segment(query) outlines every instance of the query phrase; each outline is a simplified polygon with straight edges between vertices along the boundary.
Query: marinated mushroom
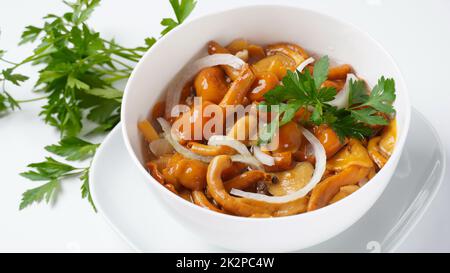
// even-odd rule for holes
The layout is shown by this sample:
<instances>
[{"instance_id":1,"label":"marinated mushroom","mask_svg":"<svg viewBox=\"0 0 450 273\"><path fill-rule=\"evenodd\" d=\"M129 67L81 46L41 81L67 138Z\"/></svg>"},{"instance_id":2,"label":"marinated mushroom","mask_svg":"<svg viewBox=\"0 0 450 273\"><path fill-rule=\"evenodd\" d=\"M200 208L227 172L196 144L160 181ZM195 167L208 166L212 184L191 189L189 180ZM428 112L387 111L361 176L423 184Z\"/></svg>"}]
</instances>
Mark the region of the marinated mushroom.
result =
<instances>
[{"instance_id":1,"label":"marinated mushroom","mask_svg":"<svg viewBox=\"0 0 450 273\"><path fill-rule=\"evenodd\" d=\"M235 139L239 139L242 143L249 144L251 140L255 140L256 138L255 134L257 133L257 129L258 121L255 115L250 114L244 116L237 120L235 124L230 129L226 136L228 136Z\"/></svg>"},{"instance_id":2,"label":"marinated mushroom","mask_svg":"<svg viewBox=\"0 0 450 273\"><path fill-rule=\"evenodd\" d=\"M278 79L282 79L286 74L288 69L292 71L295 70L297 66L295 60L288 56L283 54L274 54L276 55L269 56L259 61L253 65L254 68L257 73L270 72L276 75Z\"/></svg>"},{"instance_id":3,"label":"marinated mushroom","mask_svg":"<svg viewBox=\"0 0 450 273\"><path fill-rule=\"evenodd\" d=\"M272 157L274 158L274 165L270 166L265 165L264 168L267 172L279 172L291 169L295 166L292 165L295 165L293 159L293 153L289 151L285 152L282 152L272 153Z\"/></svg>"},{"instance_id":4,"label":"marinated mushroom","mask_svg":"<svg viewBox=\"0 0 450 273\"><path fill-rule=\"evenodd\" d=\"M195 79L194 83L197 96L202 97L203 100L211 102L217 104L222 100L228 89L228 87L223 70L218 67L212 67L201 70Z\"/></svg>"},{"instance_id":5,"label":"marinated mushroom","mask_svg":"<svg viewBox=\"0 0 450 273\"><path fill-rule=\"evenodd\" d=\"M342 65L330 68L328 74L328 80L345 80L348 74L352 72L352 68L351 66L347 64L344 64Z\"/></svg>"},{"instance_id":6,"label":"marinated mushroom","mask_svg":"<svg viewBox=\"0 0 450 273\"><path fill-rule=\"evenodd\" d=\"M210 202L206 196L203 191L202 191L194 190L196 191L192 191L192 196L193 202L199 206L216 212L223 213L223 210L220 209L215 206Z\"/></svg>"},{"instance_id":7,"label":"marinated mushroom","mask_svg":"<svg viewBox=\"0 0 450 273\"><path fill-rule=\"evenodd\" d=\"M374 165L369 155L367 150L361 143L361 142L355 139L351 139L347 145L343 148L337 154L327 161L327 169L334 171L341 171L351 166L358 166L368 168L372 168Z\"/></svg>"},{"instance_id":8,"label":"marinated mushroom","mask_svg":"<svg viewBox=\"0 0 450 273\"><path fill-rule=\"evenodd\" d=\"M192 141L185 146L191 149L190 150L199 155L206 156L215 156L223 154L232 155L236 153L237 152L233 149L227 146L212 146Z\"/></svg>"},{"instance_id":9,"label":"marinated mushroom","mask_svg":"<svg viewBox=\"0 0 450 273\"><path fill-rule=\"evenodd\" d=\"M380 169L386 164L387 160L387 159L384 155L380 153L379 148L379 144L381 139L382 138L378 136L371 139L368 143L368 151L371 158L375 163Z\"/></svg>"},{"instance_id":10,"label":"marinated mushroom","mask_svg":"<svg viewBox=\"0 0 450 273\"><path fill-rule=\"evenodd\" d=\"M256 170L252 170L241 174L225 182L224 181L224 186L227 191L229 192L232 188L239 189L245 189L255 185L257 182L271 180L271 176L266 173L262 171Z\"/></svg>"},{"instance_id":11,"label":"marinated mushroom","mask_svg":"<svg viewBox=\"0 0 450 273\"><path fill-rule=\"evenodd\" d=\"M217 54L229 54L230 52L215 41L211 41L208 45L208 52L210 55ZM232 81L236 80L239 76L239 70L235 69L232 67L228 65L221 65L221 67Z\"/></svg>"},{"instance_id":12,"label":"marinated mushroom","mask_svg":"<svg viewBox=\"0 0 450 273\"><path fill-rule=\"evenodd\" d=\"M360 188L358 185L348 185L340 188L339 192L335 195L329 203L330 204L334 203L348 196L356 191Z\"/></svg>"},{"instance_id":13,"label":"marinated mushroom","mask_svg":"<svg viewBox=\"0 0 450 273\"><path fill-rule=\"evenodd\" d=\"M265 71L267 72L258 72L256 75L256 79L248 95L248 98L252 101L260 101L264 99L263 96L269 91L279 84L279 80L276 75L272 72L271 72Z\"/></svg>"},{"instance_id":14,"label":"marinated mushroom","mask_svg":"<svg viewBox=\"0 0 450 273\"><path fill-rule=\"evenodd\" d=\"M215 104L208 101L202 101L202 105L193 105L190 110L190 111L182 113L181 115L174 124L173 129L177 135L178 139L185 141L196 139L204 139L206 136L203 134L205 125L215 116L204 115L204 110L208 107ZM219 130L219 128L216 129Z\"/></svg>"},{"instance_id":15,"label":"marinated mushroom","mask_svg":"<svg viewBox=\"0 0 450 273\"><path fill-rule=\"evenodd\" d=\"M291 57L295 62L298 67L303 61L309 57L305 50L299 46L294 44L283 43L279 43L277 44L269 45L267 48L267 55L271 56L272 55L280 54L280 53Z\"/></svg>"},{"instance_id":16,"label":"marinated mushroom","mask_svg":"<svg viewBox=\"0 0 450 273\"><path fill-rule=\"evenodd\" d=\"M344 146L347 140L341 141L336 133L329 126L325 125L321 125L313 128L314 133L319 140L322 144L323 145L326 152L327 158L330 158Z\"/></svg>"},{"instance_id":17,"label":"marinated mushroom","mask_svg":"<svg viewBox=\"0 0 450 273\"><path fill-rule=\"evenodd\" d=\"M222 155L220 156L216 156L210 163L208 167L207 177L208 191L211 195L226 211L237 215L250 217L255 215L274 216L285 216L300 213L306 211L307 200L306 198L302 198L289 202L276 204L231 196L226 190L221 177L223 170L230 167L232 163L230 156Z\"/></svg>"},{"instance_id":18,"label":"marinated mushroom","mask_svg":"<svg viewBox=\"0 0 450 273\"><path fill-rule=\"evenodd\" d=\"M185 158L185 157L179 154L175 154L169 161L166 168L162 170L166 182L171 184L178 188L182 185L184 187L191 190L203 190L206 185L206 177L207 169L208 165L198 160Z\"/></svg>"},{"instance_id":19,"label":"marinated mushroom","mask_svg":"<svg viewBox=\"0 0 450 273\"><path fill-rule=\"evenodd\" d=\"M302 134L298 124L294 122L289 122L279 128L279 131L274 134L274 139L277 139L278 141L277 147L274 153L291 152L295 152L299 149L302 142Z\"/></svg>"},{"instance_id":20,"label":"marinated mushroom","mask_svg":"<svg viewBox=\"0 0 450 273\"><path fill-rule=\"evenodd\" d=\"M248 65L245 65L242 70L237 79L233 82L225 95L218 105L225 107L228 105L239 105L243 103L243 101L251 87L255 79L255 76Z\"/></svg>"},{"instance_id":21,"label":"marinated mushroom","mask_svg":"<svg viewBox=\"0 0 450 273\"><path fill-rule=\"evenodd\" d=\"M394 147L396 142L397 132L397 127L396 120L392 120L387 127L385 127L381 135L381 138L379 144L380 152L382 152L385 157L390 157L394 149Z\"/></svg>"},{"instance_id":22,"label":"marinated mushroom","mask_svg":"<svg viewBox=\"0 0 450 273\"><path fill-rule=\"evenodd\" d=\"M267 184L269 193L275 196L282 196L296 191L304 187L308 182L311 178L314 170L314 168L312 164L308 162L299 162L293 169L277 173L272 174L277 178L275 183L271 182Z\"/></svg>"},{"instance_id":23,"label":"marinated mushroom","mask_svg":"<svg viewBox=\"0 0 450 273\"><path fill-rule=\"evenodd\" d=\"M362 167L358 166L351 166L334 175L327 178L318 184L312 191L308 205L308 211L316 210L325 206L326 206L339 191L341 187L348 185L354 185L367 176L369 172L369 168Z\"/></svg>"}]
</instances>

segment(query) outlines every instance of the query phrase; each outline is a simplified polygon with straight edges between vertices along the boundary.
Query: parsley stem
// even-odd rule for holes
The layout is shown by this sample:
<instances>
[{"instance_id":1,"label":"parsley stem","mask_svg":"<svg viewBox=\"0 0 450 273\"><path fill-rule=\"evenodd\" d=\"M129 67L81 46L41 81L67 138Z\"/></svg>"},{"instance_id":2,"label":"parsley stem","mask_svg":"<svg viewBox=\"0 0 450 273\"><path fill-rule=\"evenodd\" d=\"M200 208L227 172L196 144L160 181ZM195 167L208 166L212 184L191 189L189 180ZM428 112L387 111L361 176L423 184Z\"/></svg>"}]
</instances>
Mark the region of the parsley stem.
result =
<instances>
[{"instance_id":1,"label":"parsley stem","mask_svg":"<svg viewBox=\"0 0 450 273\"><path fill-rule=\"evenodd\" d=\"M130 76L130 71L127 69L123 70L119 70L115 71L106 69L96 69L94 70L100 73L113 76L128 77Z\"/></svg>"},{"instance_id":2,"label":"parsley stem","mask_svg":"<svg viewBox=\"0 0 450 273\"><path fill-rule=\"evenodd\" d=\"M133 67L132 67L121 61L115 58L111 58L111 60L123 66L128 69L133 70Z\"/></svg>"},{"instance_id":3,"label":"parsley stem","mask_svg":"<svg viewBox=\"0 0 450 273\"><path fill-rule=\"evenodd\" d=\"M14 63L14 66L9 69L14 70L23 65L27 63L33 62L36 61L41 58L49 55L51 53L45 53L47 54L36 55L32 55L27 58L26 59L19 63Z\"/></svg>"},{"instance_id":4,"label":"parsley stem","mask_svg":"<svg viewBox=\"0 0 450 273\"><path fill-rule=\"evenodd\" d=\"M73 172L64 174L59 177L61 180L61 178L65 178L73 176L78 176L82 174L85 170L86 169L90 167L85 167L87 168L76 168L76 170L81 170L79 171Z\"/></svg>"},{"instance_id":5,"label":"parsley stem","mask_svg":"<svg viewBox=\"0 0 450 273\"><path fill-rule=\"evenodd\" d=\"M127 48L125 47L110 41L102 38L102 41L108 44L116 47L121 49L122 50L127 51L134 54L137 57L141 57L140 54L136 53L136 50L135 49Z\"/></svg>"},{"instance_id":6,"label":"parsley stem","mask_svg":"<svg viewBox=\"0 0 450 273\"><path fill-rule=\"evenodd\" d=\"M34 98L32 99L20 100L16 100L17 103L25 103L37 101L42 100L48 98L48 96L43 96L41 97Z\"/></svg>"},{"instance_id":7,"label":"parsley stem","mask_svg":"<svg viewBox=\"0 0 450 273\"><path fill-rule=\"evenodd\" d=\"M19 64L5 59L4 58L0 58L0 60L7 63L12 65L16 65L16 66Z\"/></svg>"}]
</instances>

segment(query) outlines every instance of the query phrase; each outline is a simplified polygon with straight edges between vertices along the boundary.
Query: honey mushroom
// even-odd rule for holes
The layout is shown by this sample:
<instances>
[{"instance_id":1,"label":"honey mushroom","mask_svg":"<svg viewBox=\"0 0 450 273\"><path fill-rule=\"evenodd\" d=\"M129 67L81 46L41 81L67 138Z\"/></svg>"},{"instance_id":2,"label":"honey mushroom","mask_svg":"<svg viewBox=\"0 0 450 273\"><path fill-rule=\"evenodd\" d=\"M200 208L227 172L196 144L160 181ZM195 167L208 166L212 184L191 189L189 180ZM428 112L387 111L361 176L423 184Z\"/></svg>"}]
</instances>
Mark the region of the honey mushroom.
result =
<instances>
[{"instance_id":1,"label":"honey mushroom","mask_svg":"<svg viewBox=\"0 0 450 273\"><path fill-rule=\"evenodd\" d=\"M220 102L218 106L225 107L228 105L239 105L243 103L243 101L251 87L255 79L255 76L247 63L242 68L242 69L237 79L233 82L228 90Z\"/></svg>"},{"instance_id":2,"label":"honey mushroom","mask_svg":"<svg viewBox=\"0 0 450 273\"><path fill-rule=\"evenodd\" d=\"M197 191L192 191L192 198L194 203L199 206L216 212L223 213L224 213L224 211L218 208L211 203L207 198L203 191L201 191L195 190Z\"/></svg>"},{"instance_id":3,"label":"honey mushroom","mask_svg":"<svg viewBox=\"0 0 450 273\"><path fill-rule=\"evenodd\" d=\"M166 167L162 173L164 175L166 183L172 184L177 188L184 187L191 190L203 190L206 185L206 173L208 165L198 160L186 158L178 153L171 157Z\"/></svg>"},{"instance_id":4,"label":"honey mushroom","mask_svg":"<svg viewBox=\"0 0 450 273\"><path fill-rule=\"evenodd\" d=\"M224 154L227 155L232 155L236 153L236 151L230 147L221 145L222 146L215 146L207 145L192 141L191 141L187 143L186 147L190 149L193 152L199 155L206 156L215 156Z\"/></svg>"},{"instance_id":5,"label":"honey mushroom","mask_svg":"<svg viewBox=\"0 0 450 273\"><path fill-rule=\"evenodd\" d=\"M217 203L228 212L236 215L249 217L256 216L284 216L296 214L306 211L307 202L307 198L300 198L296 200L284 203L272 203L231 196L224 187L224 183L221 177L223 171L232 165L231 157L226 155L221 155L214 158L213 159L208 166L207 177L208 192Z\"/></svg>"},{"instance_id":6,"label":"honey mushroom","mask_svg":"<svg viewBox=\"0 0 450 273\"><path fill-rule=\"evenodd\" d=\"M222 69L218 67L209 67L199 72L195 78L194 84L197 96L202 97L203 100L218 104L222 99L228 90L228 86L225 77L225 75Z\"/></svg>"},{"instance_id":7,"label":"honey mushroom","mask_svg":"<svg viewBox=\"0 0 450 273\"><path fill-rule=\"evenodd\" d=\"M235 177L225 182L224 183L225 190L228 192L233 188L238 189L245 189L255 184L260 181L267 181L271 180L272 176L262 171L256 170L250 170Z\"/></svg>"},{"instance_id":8,"label":"honey mushroom","mask_svg":"<svg viewBox=\"0 0 450 273\"><path fill-rule=\"evenodd\" d=\"M329 204L329 203L340 191L341 187L349 185L355 185L359 182L367 177L373 167L373 163L370 158L366 149L359 140L351 139L346 147L327 162L327 171L335 171L339 172L326 178L322 181L312 190L308 205L308 211L316 210Z\"/></svg>"},{"instance_id":9,"label":"honey mushroom","mask_svg":"<svg viewBox=\"0 0 450 273\"><path fill-rule=\"evenodd\" d=\"M215 54L229 54L230 52L225 48L216 42L212 41L208 43L208 52L210 55ZM236 80L239 76L239 71L227 65L221 65L220 67L224 70L227 75L232 81Z\"/></svg>"},{"instance_id":10,"label":"honey mushroom","mask_svg":"<svg viewBox=\"0 0 450 273\"><path fill-rule=\"evenodd\" d=\"M329 177L324 180L317 185L313 190L310 197L307 210L310 211L316 210L323 207L327 205L343 186L357 184L361 180L366 177L370 170L367 168L356 166L350 166L350 167L335 175Z\"/></svg>"}]
</instances>

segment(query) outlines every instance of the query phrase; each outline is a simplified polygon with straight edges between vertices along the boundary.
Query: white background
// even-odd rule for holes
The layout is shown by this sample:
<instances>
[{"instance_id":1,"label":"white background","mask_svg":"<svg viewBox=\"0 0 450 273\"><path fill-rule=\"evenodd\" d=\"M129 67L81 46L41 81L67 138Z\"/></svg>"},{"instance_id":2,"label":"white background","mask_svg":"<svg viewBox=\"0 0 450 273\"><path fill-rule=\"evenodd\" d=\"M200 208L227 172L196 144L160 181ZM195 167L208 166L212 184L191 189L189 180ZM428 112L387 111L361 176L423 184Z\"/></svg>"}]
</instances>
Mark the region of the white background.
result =
<instances>
[{"instance_id":1,"label":"white background","mask_svg":"<svg viewBox=\"0 0 450 273\"><path fill-rule=\"evenodd\" d=\"M40 184L26 180L17 175L28 163L40 161L46 156L43 147L58 141L58 134L54 129L44 124L38 117L40 102L23 106L22 111L16 112L0 119L0 251L105 251L112 252L133 251L110 228L100 215L95 214L88 203L80 198L80 183L76 180L63 182L61 196L53 206L37 205L19 212L18 207L22 191ZM395 0L339 0L332 1L312 0L306 1L200 0L191 18L213 11L243 5L259 3L285 3L313 9L340 17L358 26L372 35L394 56L402 71L411 94L412 104L419 110L436 126L448 152L450 148L447 144L450 138L449 113L450 87L450 1L442 0L427 1ZM161 29L159 22L163 17L172 16L168 0L103 0L90 22L94 28L108 38L115 37L119 42L129 46L139 45L146 36L157 35ZM60 14L66 9L60 0L0 0L0 48L9 50L6 59L21 60L30 53L31 46L16 47L20 34L26 24L41 25L40 18L50 12ZM450 251L450 175L447 174L439 193L422 220L398 250L402 251ZM37 95L31 93L32 81L20 87L9 87L12 94L19 99L26 99ZM25 67L20 71L28 75L35 75L35 68Z\"/></svg>"}]
</instances>

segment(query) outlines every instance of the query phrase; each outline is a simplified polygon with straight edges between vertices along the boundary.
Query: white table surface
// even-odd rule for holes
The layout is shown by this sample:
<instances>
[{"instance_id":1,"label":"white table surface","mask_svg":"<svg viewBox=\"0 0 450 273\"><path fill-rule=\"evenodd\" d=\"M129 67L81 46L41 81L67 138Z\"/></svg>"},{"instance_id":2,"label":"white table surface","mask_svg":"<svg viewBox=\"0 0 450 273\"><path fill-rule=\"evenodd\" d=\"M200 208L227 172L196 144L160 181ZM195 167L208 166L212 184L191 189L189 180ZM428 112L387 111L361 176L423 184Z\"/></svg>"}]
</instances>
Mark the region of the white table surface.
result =
<instances>
[{"instance_id":1,"label":"white table surface","mask_svg":"<svg viewBox=\"0 0 450 273\"><path fill-rule=\"evenodd\" d=\"M31 207L19 212L18 207L22 192L31 187L37 186L37 182L30 182L18 175L28 163L40 161L47 155L43 147L58 141L58 134L54 129L44 124L37 116L40 110L40 103L23 105L23 109L0 119L0 251L38 251L128 252L132 250L120 237L116 235L100 215L95 214L86 200L80 198L80 183L76 180L64 182L57 202L54 206L40 205ZM450 136L449 113L450 92L449 88L450 66L450 1L442 0L427 1L395 0L336 0L332 1L246 0L200 0L191 18L213 11L244 5L259 3L283 3L305 7L341 17L355 24L375 37L394 56L402 71L411 94L412 104L426 116L436 126L448 153L450 147L447 143ZM96 10L90 24L107 37L114 37L121 43L131 46L140 44L145 37L158 34L161 29L159 22L162 17L172 16L168 1L158 0L104 0L101 6ZM28 55L32 46L16 47L20 34L25 25L41 23L40 18L50 12L60 14L65 8L61 1L49 0L0 0L0 48L8 50L7 58L18 61ZM399 251L450 251L450 176L447 172L440 191L423 218L401 246ZM10 87L11 94L20 99L36 95L30 93L32 80L20 87ZM36 75L32 67L25 67L20 71L28 75Z\"/></svg>"}]
</instances>

